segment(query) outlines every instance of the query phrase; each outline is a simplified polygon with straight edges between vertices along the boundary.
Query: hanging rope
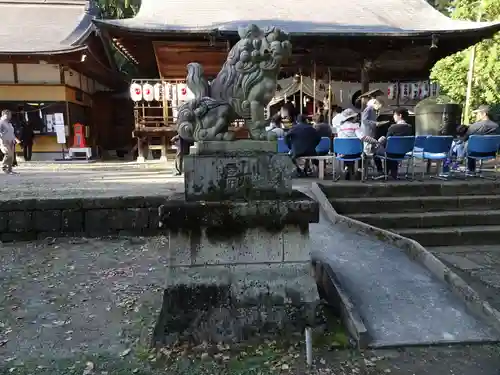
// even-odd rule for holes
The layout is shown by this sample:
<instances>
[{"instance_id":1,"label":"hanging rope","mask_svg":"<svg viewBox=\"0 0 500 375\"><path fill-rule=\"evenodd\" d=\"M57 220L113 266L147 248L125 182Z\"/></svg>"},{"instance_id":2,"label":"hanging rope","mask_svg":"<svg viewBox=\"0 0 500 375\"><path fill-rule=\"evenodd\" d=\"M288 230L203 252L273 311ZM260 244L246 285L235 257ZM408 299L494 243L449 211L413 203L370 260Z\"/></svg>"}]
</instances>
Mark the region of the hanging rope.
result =
<instances>
[{"instance_id":1,"label":"hanging rope","mask_svg":"<svg viewBox=\"0 0 500 375\"><path fill-rule=\"evenodd\" d=\"M29 113L41 111L45 109L49 108L56 105L58 105L61 103L51 103L53 104L49 104L42 107L39 107L35 109L31 110L13 111L11 110L10 112L13 114Z\"/></svg>"}]
</instances>

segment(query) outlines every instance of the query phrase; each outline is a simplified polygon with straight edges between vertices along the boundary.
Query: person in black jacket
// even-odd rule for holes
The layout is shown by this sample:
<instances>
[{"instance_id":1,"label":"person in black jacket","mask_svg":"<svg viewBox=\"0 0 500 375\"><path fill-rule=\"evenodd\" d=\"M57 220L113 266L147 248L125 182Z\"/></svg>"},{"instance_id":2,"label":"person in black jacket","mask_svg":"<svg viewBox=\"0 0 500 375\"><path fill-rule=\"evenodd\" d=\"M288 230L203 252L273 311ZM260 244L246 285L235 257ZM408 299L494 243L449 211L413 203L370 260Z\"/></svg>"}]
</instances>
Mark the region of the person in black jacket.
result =
<instances>
[{"instance_id":1,"label":"person in black jacket","mask_svg":"<svg viewBox=\"0 0 500 375\"><path fill-rule=\"evenodd\" d=\"M396 136L413 136L413 131L411 126L408 122L409 118L409 111L405 108L397 108L393 114L394 124L390 126L387 132L387 137ZM387 169L386 173L390 174L392 178L397 179L399 162L394 160L387 160ZM386 136L379 138L379 142L382 147L380 147L375 151L379 155L385 155ZM375 158L374 161L379 174L383 175L384 171L382 162L380 158ZM388 157L398 158L403 156L401 155L394 155L388 154Z\"/></svg>"},{"instance_id":2,"label":"person in black jacket","mask_svg":"<svg viewBox=\"0 0 500 375\"><path fill-rule=\"evenodd\" d=\"M32 152L35 134L33 128L32 123L28 121L21 124L20 136L21 146L23 149L23 154L25 161L31 161L32 157Z\"/></svg>"},{"instance_id":3,"label":"person in black jacket","mask_svg":"<svg viewBox=\"0 0 500 375\"><path fill-rule=\"evenodd\" d=\"M314 123L313 127L314 127L321 137L326 137L330 138L332 135L332 129L330 125L331 124L326 123L325 120L325 116L322 114L317 113L319 114L314 115L313 121Z\"/></svg>"},{"instance_id":4,"label":"person in black jacket","mask_svg":"<svg viewBox=\"0 0 500 375\"><path fill-rule=\"evenodd\" d=\"M489 106L485 105L481 105L481 106L472 112L476 115L476 122L470 125L465 133L463 137L463 141L466 142L468 141L470 136L475 135L495 135L500 134L500 129L499 125L495 122L490 119L491 111ZM468 166L467 171L467 175L471 176L475 176L476 172L476 159L468 158L467 164ZM482 157L489 156L494 156L494 154L491 155L487 153L478 153L474 156Z\"/></svg>"},{"instance_id":5,"label":"person in black jacket","mask_svg":"<svg viewBox=\"0 0 500 375\"><path fill-rule=\"evenodd\" d=\"M311 125L307 123L305 118L302 114L297 116L297 121L285 136L285 141L290 151L291 158L297 169L297 174L300 176L307 175L307 168L305 168L303 172L298 165L297 160L298 158L306 156L312 156L316 155L316 146L320 143L321 138L319 134Z\"/></svg>"},{"instance_id":6,"label":"person in black jacket","mask_svg":"<svg viewBox=\"0 0 500 375\"><path fill-rule=\"evenodd\" d=\"M175 171L176 169L175 175L178 176L182 175L183 171L183 159L185 155L189 155L190 148L194 143L187 141L178 135L175 135L170 141L175 144L176 148L175 167Z\"/></svg>"}]
</instances>

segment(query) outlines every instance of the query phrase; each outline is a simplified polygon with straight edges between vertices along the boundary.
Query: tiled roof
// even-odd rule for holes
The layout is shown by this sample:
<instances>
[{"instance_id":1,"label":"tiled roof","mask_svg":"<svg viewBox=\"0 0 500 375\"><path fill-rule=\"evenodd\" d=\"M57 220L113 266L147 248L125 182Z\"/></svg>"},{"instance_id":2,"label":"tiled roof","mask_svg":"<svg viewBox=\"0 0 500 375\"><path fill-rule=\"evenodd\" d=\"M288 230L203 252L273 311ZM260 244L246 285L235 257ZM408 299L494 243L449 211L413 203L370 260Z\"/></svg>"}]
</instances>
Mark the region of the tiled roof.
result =
<instances>
[{"instance_id":1,"label":"tiled roof","mask_svg":"<svg viewBox=\"0 0 500 375\"><path fill-rule=\"evenodd\" d=\"M89 6L89 0L34 0L30 1L16 0L0 0L0 53L24 54L45 53L60 53L83 48L82 44L93 29L92 17L87 10Z\"/></svg>"},{"instance_id":2,"label":"tiled roof","mask_svg":"<svg viewBox=\"0 0 500 375\"><path fill-rule=\"evenodd\" d=\"M403 35L427 34L431 32L443 32L485 29L491 28L492 32L500 30L500 23L481 23L453 20L437 11L424 0L322 0L318 1L296 0L166 0L142 0L141 8L136 17L130 19L97 21L111 26L125 27L131 30L147 32L176 31L208 31L217 29L221 31L235 31L240 26L246 26L251 23L263 26L278 26L293 34L355 34L359 33Z\"/></svg>"}]
</instances>

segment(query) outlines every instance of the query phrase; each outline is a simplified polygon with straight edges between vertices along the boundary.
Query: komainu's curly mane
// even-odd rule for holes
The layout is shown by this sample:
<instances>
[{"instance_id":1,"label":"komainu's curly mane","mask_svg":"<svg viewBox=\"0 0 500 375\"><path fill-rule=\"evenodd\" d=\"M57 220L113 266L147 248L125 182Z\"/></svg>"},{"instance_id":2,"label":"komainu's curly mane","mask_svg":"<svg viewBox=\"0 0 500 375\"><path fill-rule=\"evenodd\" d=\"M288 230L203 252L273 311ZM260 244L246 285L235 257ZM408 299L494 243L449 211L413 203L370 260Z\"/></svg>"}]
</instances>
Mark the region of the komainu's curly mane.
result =
<instances>
[{"instance_id":1,"label":"komainu's curly mane","mask_svg":"<svg viewBox=\"0 0 500 375\"><path fill-rule=\"evenodd\" d=\"M239 31L241 39L229 52L227 59L215 80L212 82L210 91L213 98L231 103L236 113L247 118L249 109L247 100L241 100L248 98L249 94L253 87L260 83L266 74L278 72L282 60L291 47L288 41L281 43L284 35L279 29L273 28L268 28L263 34L260 29L254 25ZM288 43L283 46L283 43Z\"/></svg>"}]
</instances>

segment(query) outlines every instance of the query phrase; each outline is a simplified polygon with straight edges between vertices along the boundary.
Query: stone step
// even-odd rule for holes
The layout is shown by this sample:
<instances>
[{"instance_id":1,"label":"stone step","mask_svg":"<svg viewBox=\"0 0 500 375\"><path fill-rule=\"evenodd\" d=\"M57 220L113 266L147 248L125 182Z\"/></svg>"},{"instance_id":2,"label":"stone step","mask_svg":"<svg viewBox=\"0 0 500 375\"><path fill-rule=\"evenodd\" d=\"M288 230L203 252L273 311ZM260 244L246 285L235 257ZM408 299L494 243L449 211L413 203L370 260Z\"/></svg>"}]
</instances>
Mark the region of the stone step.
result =
<instances>
[{"instance_id":1,"label":"stone step","mask_svg":"<svg viewBox=\"0 0 500 375\"><path fill-rule=\"evenodd\" d=\"M443 227L481 225L500 225L500 210L480 210L478 211L451 211L416 213L398 213L368 214L361 214L349 215L355 219L367 223L376 227L388 229L425 228L430 228Z\"/></svg>"},{"instance_id":2,"label":"stone step","mask_svg":"<svg viewBox=\"0 0 500 375\"><path fill-rule=\"evenodd\" d=\"M449 227L427 228L398 229L393 231L401 235L415 240L423 246L455 246L478 245L485 245L500 244L500 225L487 225L485 226L480 225L476 226Z\"/></svg>"},{"instance_id":3,"label":"stone step","mask_svg":"<svg viewBox=\"0 0 500 375\"><path fill-rule=\"evenodd\" d=\"M445 211L468 210L477 211L483 209L495 210L500 208L500 195L463 195L461 196L420 196L386 197L351 198L333 199L329 201L338 213L346 215L359 214L382 213L428 212Z\"/></svg>"},{"instance_id":4,"label":"stone step","mask_svg":"<svg viewBox=\"0 0 500 375\"><path fill-rule=\"evenodd\" d=\"M416 196L446 196L469 195L493 195L500 194L500 182L495 182L484 180L460 181L442 181L434 180L432 181L406 181L384 182L369 181L364 183L355 182L339 182L324 184L321 187L327 197L331 199L365 197L393 197Z\"/></svg>"}]
</instances>

